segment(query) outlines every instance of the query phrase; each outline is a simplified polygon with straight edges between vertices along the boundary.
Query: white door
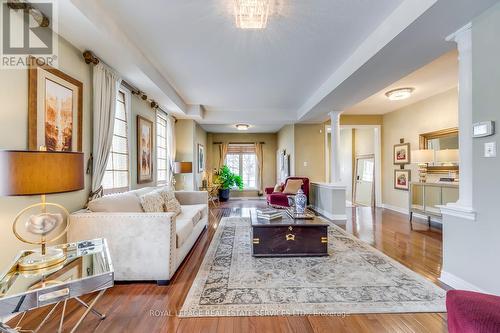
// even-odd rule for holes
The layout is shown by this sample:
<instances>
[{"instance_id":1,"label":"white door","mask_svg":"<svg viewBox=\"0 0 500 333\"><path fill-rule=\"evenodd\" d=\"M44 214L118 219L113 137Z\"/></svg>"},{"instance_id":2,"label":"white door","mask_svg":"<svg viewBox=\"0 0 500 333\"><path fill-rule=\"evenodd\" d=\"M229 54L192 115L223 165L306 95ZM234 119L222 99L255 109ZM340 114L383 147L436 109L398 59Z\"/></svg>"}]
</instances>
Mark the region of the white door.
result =
<instances>
[{"instance_id":1,"label":"white door","mask_svg":"<svg viewBox=\"0 0 500 333\"><path fill-rule=\"evenodd\" d=\"M355 204L367 206L373 206L374 200L373 201L374 185L374 157L370 156L371 157L360 157L356 158L356 167L355 190Z\"/></svg>"}]
</instances>

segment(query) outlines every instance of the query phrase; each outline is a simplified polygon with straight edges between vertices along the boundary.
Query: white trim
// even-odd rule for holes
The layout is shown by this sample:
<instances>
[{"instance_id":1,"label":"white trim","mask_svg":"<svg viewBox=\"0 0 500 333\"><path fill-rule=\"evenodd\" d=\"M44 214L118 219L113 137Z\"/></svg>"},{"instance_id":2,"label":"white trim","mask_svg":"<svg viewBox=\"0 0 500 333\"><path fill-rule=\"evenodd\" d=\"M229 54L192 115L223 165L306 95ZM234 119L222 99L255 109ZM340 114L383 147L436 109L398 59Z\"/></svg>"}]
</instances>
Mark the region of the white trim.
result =
<instances>
[{"instance_id":1,"label":"white trim","mask_svg":"<svg viewBox=\"0 0 500 333\"><path fill-rule=\"evenodd\" d=\"M333 214L326 211L318 207L312 206L310 208L320 214L331 220L336 221L346 221L347 219L347 215L345 214Z\"/></svg>"},{"instance_id":2,"label":"white trim","mask_svg":"<svg viewBox=\"0 0 500 333\"><path fill-rule=\"evenodd\" d=\"M460 35L464 32L471 29L472 27L472 23L470 22L464 26L459 29L445 38L446 41L449 42L455 41L458 37Z\"/></svg>"},{"instance_id":3,"label":"white trim","mask_svg":"<svg viewBox=\"0 0 500 333\"><path fill-rule=\"evenodd\" d=\"M442 269L441 274L441 275L438 279L438 280L447 285L455 289L466 290L484 293L486 292L474 285L450 273L443 270Z\"/></svg>"},{"instance_id":4,"label":"white trim","mask_svg":"<svg viewBox=\"0 0 500 333\"><path fill-rule=\"evenodd\" d=\"M377 206L382 208L391 210L405 215L409 216L409 211L404 208L399 207L387 204L383 204L379 206ZM427 216L419 213L413 213L413 216L419 218L423 219L427 219ZM441 220L436 218L436 217L431 216L431 221L439 224L443 224ZM417 222L419 221L415 221L413 222Z\"/></svg>"},{"instance_id":5,"label":"white trim","mask_svg":"<svg viewBox=\"0 0 500 333\"><path fill-rule=\"evenodd\" d=\"M325 188L342 190L346 190L346 186L338 183L334 183L316 182L312 182L309 184L313 185L317 185L316 186Z\"/></svg>"},{"instance_id":6,"label":"white trim","mask_svg":"<svg viewBox=\"0 0 500 333\"><path fill-rule=\"evenodd\" d=\"M472 221L476 221L476 212L472 209L468 207L464 207L459 205L456 203L450 203L446 205L442 205L436 206L441 209L441 214L444 215L453 216Z\"/></svg>"}]
</instances>

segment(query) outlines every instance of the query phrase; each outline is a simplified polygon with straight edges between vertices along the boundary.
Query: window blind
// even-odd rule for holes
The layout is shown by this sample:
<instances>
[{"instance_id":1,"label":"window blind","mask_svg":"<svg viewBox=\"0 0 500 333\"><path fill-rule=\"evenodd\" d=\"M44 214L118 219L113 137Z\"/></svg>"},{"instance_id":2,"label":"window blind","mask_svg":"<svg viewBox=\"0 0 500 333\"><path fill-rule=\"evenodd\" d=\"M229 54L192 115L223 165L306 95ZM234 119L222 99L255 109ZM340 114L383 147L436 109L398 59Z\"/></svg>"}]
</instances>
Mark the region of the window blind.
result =
<instances>
[{"instance_id":1,"label":"window blind","mask_svg":"<svg viewBox=\"0 0 500 333\"><path fill-rule=\"evenodd\" d=\"M228 147L227 153L230 154L255 154L255 145L253 144L229 144Z\"/></svg>"}]
</instances>

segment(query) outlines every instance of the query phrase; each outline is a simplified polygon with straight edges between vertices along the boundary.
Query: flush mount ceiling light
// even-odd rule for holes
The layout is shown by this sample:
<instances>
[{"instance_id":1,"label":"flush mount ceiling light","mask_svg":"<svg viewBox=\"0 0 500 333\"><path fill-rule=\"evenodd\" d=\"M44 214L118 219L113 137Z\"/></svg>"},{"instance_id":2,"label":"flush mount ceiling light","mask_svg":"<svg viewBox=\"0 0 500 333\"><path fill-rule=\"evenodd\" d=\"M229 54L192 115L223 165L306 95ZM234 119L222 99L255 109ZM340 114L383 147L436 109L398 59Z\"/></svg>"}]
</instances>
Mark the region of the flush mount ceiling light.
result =
<instances>
[{"instance_id":1,"label":"flush mount ceiling light","mask_svg":"<svg viewBox=\"0 0 500 333\"><path fill-rule=\"evenodd\" d=\"M236 124L235 126L237 130L241 131L245 131L249 129L250 125L246 124Z\"/></svg>"},{"instance_id":2,"label":"flush mount ceiling light","mask_svg":"<svg viewBox=\"0 0 500 333\"><path fill-rule=\"evenodd\" d=\"M414 90L414 88L399 88L386 92L385 94L389 100L394 101L402 100L406 99L410 97Z\"/></svg>"},{"instance_id":3,"label":"flush mount ceiling light","mask_svg":"<svg viewBox=\"0 0 500 333\"><path fill-rule=\"evenodd\" d=\"M262 29L266 28L268 18L270 14L271 6L271 0L234 0L234 12L235 16L236 26L241 29Z\"/></svg>"}]
</instances>

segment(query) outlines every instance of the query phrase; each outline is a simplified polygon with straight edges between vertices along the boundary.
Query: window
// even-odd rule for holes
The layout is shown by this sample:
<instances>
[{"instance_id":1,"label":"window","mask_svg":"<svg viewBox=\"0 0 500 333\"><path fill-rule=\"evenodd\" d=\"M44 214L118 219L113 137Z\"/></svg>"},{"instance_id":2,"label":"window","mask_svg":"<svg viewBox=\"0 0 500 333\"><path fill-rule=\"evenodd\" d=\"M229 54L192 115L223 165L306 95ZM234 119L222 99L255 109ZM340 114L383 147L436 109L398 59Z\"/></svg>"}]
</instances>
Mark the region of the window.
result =
<instances>
[{"instance_id":1,"label":"window","mask_svg":"<svg viewBox=\"0 0 500 333\"><path fill-rule=\"evenodd\" d=\"M114 124L113 139L109 157L105 173L103 178L102 185L105 193L110 193L128 191L130 183L129 170L129 156L128 133L128 106L126 94L123 90L120 90L117 95L117 99Z\"/></svg>"},{"instance_id":2,"label":"window","mask_svg":"<svg viewBox=\"0 0 500 333\"><path fill-rule=\"evenodd\" d=\"M252 144L230 144L228 147L228 152L226 156L226 164L232 172L242 177L243 183L245 189L257 189L257 160L255 152L255 146Z\"/></svg>"},{"instance_id":3,"label":"window","mask_svg":"<svg viewBox=\"0 0 500 333\"><path fill-rule=\"evenodd\" d=\"M167 182L167 170L168 166L167 155L167 115L163 112L158 110L156 119L157 127L157 136L156 140L157 144L157 185L165 185Z\"/></svg>"}]
</instances>

